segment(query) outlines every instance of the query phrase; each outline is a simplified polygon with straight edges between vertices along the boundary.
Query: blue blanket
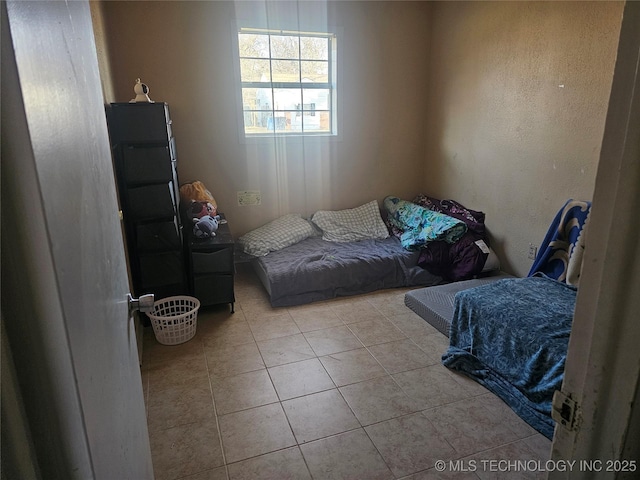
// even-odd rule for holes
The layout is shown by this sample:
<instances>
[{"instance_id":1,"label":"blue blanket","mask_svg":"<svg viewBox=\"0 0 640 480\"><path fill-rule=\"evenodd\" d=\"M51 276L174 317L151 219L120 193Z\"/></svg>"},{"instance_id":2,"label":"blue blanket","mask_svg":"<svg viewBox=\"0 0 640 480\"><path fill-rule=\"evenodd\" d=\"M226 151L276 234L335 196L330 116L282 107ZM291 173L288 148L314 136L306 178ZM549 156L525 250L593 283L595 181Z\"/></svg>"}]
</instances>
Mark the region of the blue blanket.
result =
<instances>
[{"instance_id":1,"label":"blue blanket","mask_svg":"<svg viewBox=\"0 0 640 480\"><path fill-rule=\"evenodd\" d=\"M450 331L450 346L442 358L443 364L449 368L457 370L472 378L500 397L523 419L548 438L553 436L554 423L551 417L551 402L554 391L561 388L577 289L571 285L543 276L502 280L486 285L458 292L455 298L455 308Z\"/></svg>"},{"instance_id":2,"label":"blue blanket","mask_svg":"<svg viewBox=\"0 0 640 480\"><path fill-rule=\"evenodd\" d=\"M403 231L400 239L403 247L410 250L416 250L430 242L441 240L451 244L456 242L467 230L467 225L460 220L444 214L392 196L388 196L383 200L383 205L388 214L388 219L390 223Z\"/></svg>"},{"instance_id":3,"label":"blue blanket","mask_svg":"<svg viewBox=\"0 0 640 480\"><path fill-rule=\"evenodd\" d=\"M573 200L569 199L557 213L548 230L528 275L532 276L537 273L541 273L551 278L573 285L578 285L581 271L582 259L585 243L585 234L591 206L591 202Z\"/></svg>"}]
</instances>

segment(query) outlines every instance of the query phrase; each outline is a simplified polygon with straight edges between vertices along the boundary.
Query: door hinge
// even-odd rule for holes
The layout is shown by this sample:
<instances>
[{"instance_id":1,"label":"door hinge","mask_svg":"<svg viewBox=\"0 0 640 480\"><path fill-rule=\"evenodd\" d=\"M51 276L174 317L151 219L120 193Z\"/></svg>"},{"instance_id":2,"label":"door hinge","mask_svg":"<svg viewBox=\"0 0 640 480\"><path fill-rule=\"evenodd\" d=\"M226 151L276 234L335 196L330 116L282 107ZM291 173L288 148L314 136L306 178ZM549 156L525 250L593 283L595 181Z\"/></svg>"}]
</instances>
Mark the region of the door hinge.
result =
<instances>
[{"instance_id":1,"label":"door hinge","mask_svg":"<svg viewBox=\"0 0 640 480\"><path fill-rule=\"evenodd\" d=\"M580 425L581 415L580 405L568 395L557 389L553 394L551 415L554 420L570 431L578 430Z\"/></svg>"}]
</instances>

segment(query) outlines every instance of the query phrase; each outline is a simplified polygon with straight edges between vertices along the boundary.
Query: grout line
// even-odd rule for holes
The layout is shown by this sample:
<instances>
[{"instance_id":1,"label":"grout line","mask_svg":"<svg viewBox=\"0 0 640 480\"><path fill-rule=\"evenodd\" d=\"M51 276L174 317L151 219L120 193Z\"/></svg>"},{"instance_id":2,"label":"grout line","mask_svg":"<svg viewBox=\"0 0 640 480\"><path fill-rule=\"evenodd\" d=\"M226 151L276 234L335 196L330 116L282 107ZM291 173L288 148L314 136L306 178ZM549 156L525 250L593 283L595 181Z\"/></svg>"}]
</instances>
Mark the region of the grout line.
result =
<instances>
[{"instance_id":1,"label":"grout line","mask_svg":"<svg viewBox=\"0 0 640 480\"><path fill-rule=\"evenodd\" d=\"M211 399L214 417L215 419L219 442L221 450L223 464L225 468L227 478L229 478L229 474L227 465L226 456L218 414L215 399L213 388L212 380L207 359L206 351L204 347L204 340L201 340L201 343L203 351L203 356L204 356L208 379Z\"/></svg>"}]
</instances>

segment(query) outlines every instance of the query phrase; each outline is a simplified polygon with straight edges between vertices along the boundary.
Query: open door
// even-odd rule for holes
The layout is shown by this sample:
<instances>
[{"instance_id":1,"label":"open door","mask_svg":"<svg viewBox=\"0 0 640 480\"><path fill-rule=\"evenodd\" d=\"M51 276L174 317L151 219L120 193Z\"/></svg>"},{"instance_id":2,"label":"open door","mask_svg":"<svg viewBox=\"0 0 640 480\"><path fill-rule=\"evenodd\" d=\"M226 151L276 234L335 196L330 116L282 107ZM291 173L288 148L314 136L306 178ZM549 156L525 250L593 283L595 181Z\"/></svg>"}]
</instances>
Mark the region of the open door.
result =
<instances>
[{"instance_id":1,"label":"open door","mask_svg":"<svg viewBox=\"0 0 640 480\"><path fill-rule=\"evenodd\" d=\"M134 328L126 300L129 289L117 201L89 4L85 2L9 2L2 2L2 173L2 302L3 340L10 345L16 388L5 390L5 376L2 380L3 406L5 392L9 392L23 421L10 423L23 431L4 432L6 411L3 407L2 474L8 478L30 478L35 470L40 478L153 479L153 475L140 370ZM33 470L23 471L25 458L35 459Z\"/></svg>"},{"instance_id":2,"label":"open door","mask_svg":"<svg viewBox=\"0 0 640 480\"><path fill-rule=\"evenodd\" d=\"M578 296L567 358L562 392L569 400L564 412L568 428L557 423L552 450L552 460L576 460L575 468L550 473L549 478L640 478L640 334L640 240L640 223L637 219L640 201L640 2L627 1L624 10L616 63L597 176Z\"/></svg>"}]
</instances>

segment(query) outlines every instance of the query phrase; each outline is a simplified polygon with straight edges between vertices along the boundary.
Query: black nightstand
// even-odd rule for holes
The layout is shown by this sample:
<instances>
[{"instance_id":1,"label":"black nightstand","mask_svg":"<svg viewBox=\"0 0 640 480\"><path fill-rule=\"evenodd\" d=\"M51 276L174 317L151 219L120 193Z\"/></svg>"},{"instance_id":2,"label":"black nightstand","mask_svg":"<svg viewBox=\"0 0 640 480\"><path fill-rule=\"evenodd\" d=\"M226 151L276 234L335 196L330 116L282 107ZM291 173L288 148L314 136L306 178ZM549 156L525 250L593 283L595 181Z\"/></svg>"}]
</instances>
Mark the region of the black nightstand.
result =
<instances>
[{"instance_id":1,"label":"black nightstand","mask_svg":"<svg viewBox=\"0 0 640 480\"><path fill-rule=\"evenodd\" d=\"M192 295L199 299L202 306L229 303L233 314L235 301L234 290L234 241L228 223L220 223L215 237L204 239L198 239L189 234L189 259L191 263L191 280L190 284ZM224 215L220 213L221 219L224 219Z\"/></svg>"}]
</instances>

